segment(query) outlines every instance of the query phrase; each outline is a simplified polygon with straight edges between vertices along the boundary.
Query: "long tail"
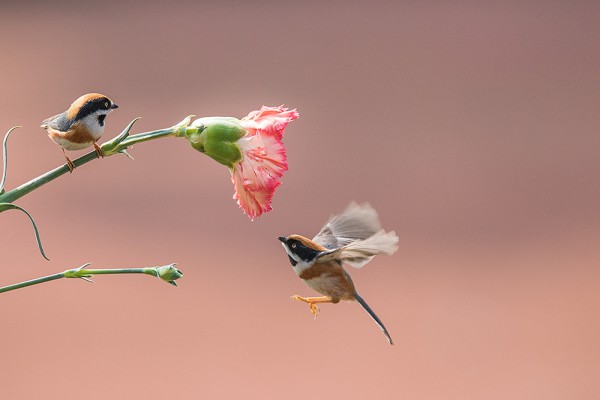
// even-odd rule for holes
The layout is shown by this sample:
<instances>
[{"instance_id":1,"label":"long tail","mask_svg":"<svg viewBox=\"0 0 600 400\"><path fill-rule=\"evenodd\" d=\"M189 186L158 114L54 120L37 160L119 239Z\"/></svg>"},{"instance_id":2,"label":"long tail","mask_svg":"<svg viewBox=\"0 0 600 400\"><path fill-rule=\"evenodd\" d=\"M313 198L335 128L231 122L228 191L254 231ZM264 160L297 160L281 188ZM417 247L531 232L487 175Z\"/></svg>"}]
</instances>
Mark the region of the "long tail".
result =
<instances>
[{"instance_id":1,"label":"long tail","mask_svg":"<svg viewBox=\"0 0 600 400\"><path fill-rule=\"evenodd\" d=\"M377 324L391 345L394 345L393 341L384 325L380 319L378 318L374 312L368 305L361 296L360 297L358 293L355 293L355 297L358 302L363 308Z\"/></svg>"}]
</instances>

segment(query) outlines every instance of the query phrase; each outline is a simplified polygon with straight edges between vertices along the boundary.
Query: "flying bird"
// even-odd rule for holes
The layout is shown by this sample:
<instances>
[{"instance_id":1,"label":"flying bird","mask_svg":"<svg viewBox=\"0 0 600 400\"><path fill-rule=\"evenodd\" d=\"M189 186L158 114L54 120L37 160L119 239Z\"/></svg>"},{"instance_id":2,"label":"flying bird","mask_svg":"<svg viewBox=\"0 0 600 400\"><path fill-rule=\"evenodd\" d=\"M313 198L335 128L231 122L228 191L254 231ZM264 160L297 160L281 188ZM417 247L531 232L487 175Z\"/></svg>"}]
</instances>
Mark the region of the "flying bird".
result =
<instances>
[{"instance_id":1,"label":"flying bird","mask_svg":"<svg viewBox=\"0 0 600 400\"><path fill-rule=\"evenodd\" d=\"M391 255L398 249L398 237L394 231L387 232L382 229L377 212L368 204L359 205L352 202L343 213L332 217L312 240L296 234L278 238L282 243L293 269L303 282L323 296L319 297L311 297L291 296L296 300L308 303L315 318L319 310L316 304L323 303L337 303L342 300L357 301L375 322L392 345L393 341L383 323L357 292L354 284L344 265L360 268L372 260L375 255L384 254Z\"/></svg>"}]
</instances>

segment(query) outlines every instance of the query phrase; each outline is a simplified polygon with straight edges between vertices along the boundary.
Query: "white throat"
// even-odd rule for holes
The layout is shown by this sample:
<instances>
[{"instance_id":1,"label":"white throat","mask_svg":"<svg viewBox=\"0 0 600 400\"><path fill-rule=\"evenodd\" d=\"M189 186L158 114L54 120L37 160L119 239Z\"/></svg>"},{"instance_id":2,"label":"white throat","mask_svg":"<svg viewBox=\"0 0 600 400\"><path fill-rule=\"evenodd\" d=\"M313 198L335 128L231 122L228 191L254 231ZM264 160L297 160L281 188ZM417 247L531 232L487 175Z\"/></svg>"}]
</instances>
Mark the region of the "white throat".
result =
<instances>
[{"instance_id":1,"label":"white throat","mask_svg":"<svg viewBox=\"0 0 600 400\"><path fill-rule=\"evenodd\" d=\"M104 126L99 123L98 118L99 115L105 115L109 112L103 112L95 112L83 118L81 121L82 124L85 125L88 130L93 136L94 140L99 140L102 135L104 130Z\"/></svg>"},{"instance_id":2,"label":"white throat","mask_svg":"<svg viewBox=\"0 0 600 400\"><path fill-rule=\"evenodd\" d=\"M299 275L306 269L310 267L313 263L314 262L308 262L304 261L291 251L285 243L282 243L282 245L289 257L292 258L296 263L297 264L292 266L292 267L298 276Z\"/></svg>"}]
</instances>

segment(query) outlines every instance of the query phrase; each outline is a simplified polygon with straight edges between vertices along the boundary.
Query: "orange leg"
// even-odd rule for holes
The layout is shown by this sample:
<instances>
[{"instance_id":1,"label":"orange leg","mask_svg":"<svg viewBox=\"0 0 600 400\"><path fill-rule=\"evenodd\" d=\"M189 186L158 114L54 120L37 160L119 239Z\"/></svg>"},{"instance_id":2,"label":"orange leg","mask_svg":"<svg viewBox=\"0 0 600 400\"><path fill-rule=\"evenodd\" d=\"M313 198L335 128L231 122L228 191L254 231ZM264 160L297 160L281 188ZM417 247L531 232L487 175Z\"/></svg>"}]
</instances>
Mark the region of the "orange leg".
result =
<instances>
[{"instance_id":1,"label":"orange leg","mask_svg":"<svg viewBox=\"0 0 600 400\"><path fill-rule=\"evenodd\" d=\"M72 161L68 158L64 149L63 147L62 149L63 153L66 160L66 164L68 167L70 171L70 173L73 173L75 166Z\"/></svg>"},{"instance_id":2,"label":"orange leg","mask_svg":"<svg viewBox=\"0 0 600 400\"><path fill-rule=\"evenodd\" d=\"M291 297L291 298L297 301L307 302L310 306L311 313L315 316L316 319L319 309L315 304L318 303L333 303L332 298L328 296L316 297L303 297L296 295L295 295Z\"/></svg>"},{"instance_id":3,"label":"orange leg","mask_svg":"<svg viewBox=\"0 0 600 400\"><path fill-rule=\"evenodd\" d=\"M105 156L103 151L94 141L93 145L98 156L103 158Z\"/></svg>"}]
</instances>

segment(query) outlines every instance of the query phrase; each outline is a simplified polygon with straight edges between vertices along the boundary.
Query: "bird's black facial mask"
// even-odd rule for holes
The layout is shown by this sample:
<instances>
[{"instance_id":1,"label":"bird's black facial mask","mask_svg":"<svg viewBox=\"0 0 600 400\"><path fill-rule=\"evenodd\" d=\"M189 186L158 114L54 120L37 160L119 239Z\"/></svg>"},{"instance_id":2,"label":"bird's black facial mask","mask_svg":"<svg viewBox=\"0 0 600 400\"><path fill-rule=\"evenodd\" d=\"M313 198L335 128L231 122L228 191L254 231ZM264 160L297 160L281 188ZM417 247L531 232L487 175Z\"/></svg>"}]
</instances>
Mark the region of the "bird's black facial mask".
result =
<instances>
[{"instance_id":1,"label":"bird's black facial mask","mask_svg":"<svg viewBox=\"0 0 600 400\"><path fill-rule=\"evenodd\" d=\"M309 262L313 260L320 252L306 246L299 241L294 239L289 239L284 242L287 248L288 253L288 257L292 266L296 266L298 262L297 260L300 260L304 262Z\"/></svg>"},{"instance_id":2,"label":"bird's black facial mask","mask_svg":"<svg viewBox=\"0 0 600 400\"><path fill-rule=\"evenodd\" d=\"M110 109L110 102L106 97L97 98L88 101L82 105L75 118L76 120L81 119L100 110L106 110Z\"/></svg>"}]
</instances>

